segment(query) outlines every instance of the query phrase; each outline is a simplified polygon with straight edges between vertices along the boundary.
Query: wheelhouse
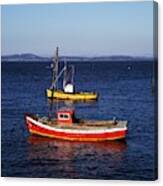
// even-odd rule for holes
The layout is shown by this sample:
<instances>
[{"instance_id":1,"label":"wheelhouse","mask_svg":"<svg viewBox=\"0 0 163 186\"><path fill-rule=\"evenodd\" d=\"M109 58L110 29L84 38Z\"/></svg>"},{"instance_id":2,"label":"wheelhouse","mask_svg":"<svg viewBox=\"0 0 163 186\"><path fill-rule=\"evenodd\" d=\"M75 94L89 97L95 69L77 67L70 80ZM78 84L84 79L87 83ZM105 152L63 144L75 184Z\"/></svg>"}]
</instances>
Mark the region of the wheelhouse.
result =
<instances>
[{"instance_id":1,"label":"wheelhouse","mask_svg":"<svg viewBox=\"0 0 163 186\"><path fill-rule=\"evenodd\" d=\"M57 123L60 124L72 125L74 121L75 116L74 118L74 116L75 114L73 109L67 109L63 110L63 109L57 112Z\"/></svg>"}]
</instances>

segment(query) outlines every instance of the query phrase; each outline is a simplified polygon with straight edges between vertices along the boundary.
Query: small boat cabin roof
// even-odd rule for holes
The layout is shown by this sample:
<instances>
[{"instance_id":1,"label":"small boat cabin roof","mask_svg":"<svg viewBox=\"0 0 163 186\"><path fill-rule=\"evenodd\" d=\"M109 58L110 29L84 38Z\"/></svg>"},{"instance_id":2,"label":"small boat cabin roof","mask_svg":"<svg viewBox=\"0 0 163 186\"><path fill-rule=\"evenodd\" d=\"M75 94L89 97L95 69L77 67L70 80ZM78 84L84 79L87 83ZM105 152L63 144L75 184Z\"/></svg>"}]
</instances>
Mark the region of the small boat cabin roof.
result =
<instances>
[{"instance_id":1,"label":"small boat cabin roof","mask_svg":"<svg viewBox=\"0 0 163 186\"><path fill-rule=\"evenodd\" d=\"M57 112L58 114L61 113L66 113L71 114L71 115L75 113L75 109L73 108L69 108L64 107L60 108Z\"/></svg>"}]
</instances>

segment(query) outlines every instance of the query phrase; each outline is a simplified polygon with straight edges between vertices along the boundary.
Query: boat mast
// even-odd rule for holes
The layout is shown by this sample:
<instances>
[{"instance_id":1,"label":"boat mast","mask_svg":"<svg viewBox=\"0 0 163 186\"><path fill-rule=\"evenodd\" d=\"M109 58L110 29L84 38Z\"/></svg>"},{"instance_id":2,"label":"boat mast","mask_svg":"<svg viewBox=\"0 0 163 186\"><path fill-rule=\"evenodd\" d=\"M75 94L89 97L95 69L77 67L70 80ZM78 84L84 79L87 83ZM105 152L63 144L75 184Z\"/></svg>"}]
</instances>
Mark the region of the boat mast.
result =
<instances>
[{"instance_id":1,"label":"boat mast","mask_svg":"<svg viewBox=\"0 0 163 186\"><path fill-rule=\"evenodd\" d=\"M56 81L58 74L58 70L59 56L58 58L59 54L58 53L59 49L60 48L56 47L56 53L54 58L53 59L53 65L52 69L53 67L52 72L52 84L51 88L54 90L55 89L57 89L57 81Z\"/></svg>"},{"instance_id":2,"label":"boat mast","mask_svg":"<svg viewBox=\"0 0 163 186\"><path fill-rule=\"evenodd\" d=\"M56 78L57 80L58 72L58 67L59 59L58 55L59 57L58 52L59 48L57 46L56 48L56 52L55 57L51 60L53 61L52 66L52 83L51 88L52 92L51 94L51 98L53 98L54 93L57 88L58 88ZM48 113L48 117L50 121L52 117L51 115L53 110L53 100L51 100L49 109ZM56 110L58 110L58 102L56 105Z\"/></svg>"},{"instance_id":3,"label":"boat mast","mask_svg":"<svg viewBox=\"0 0 163 186\"><path fill-rule=\"evenodd\" d=\"M64 69L63 82L63 89L64 91L64 87L66 86L67 79L66 81L67 77L67 61L64 60Z\"/></svg>"},{"instance_id":4,"label":"boat mast","mask_svg":"<svg viewBox=\"0 0 163 186\"><path fill-rule=\"evenodd\" d=\"M74 65L71 66L72 70L72 74L71 81L72 85L74 85L74 78L75 70Z\"/></svg>"}]
</instances>

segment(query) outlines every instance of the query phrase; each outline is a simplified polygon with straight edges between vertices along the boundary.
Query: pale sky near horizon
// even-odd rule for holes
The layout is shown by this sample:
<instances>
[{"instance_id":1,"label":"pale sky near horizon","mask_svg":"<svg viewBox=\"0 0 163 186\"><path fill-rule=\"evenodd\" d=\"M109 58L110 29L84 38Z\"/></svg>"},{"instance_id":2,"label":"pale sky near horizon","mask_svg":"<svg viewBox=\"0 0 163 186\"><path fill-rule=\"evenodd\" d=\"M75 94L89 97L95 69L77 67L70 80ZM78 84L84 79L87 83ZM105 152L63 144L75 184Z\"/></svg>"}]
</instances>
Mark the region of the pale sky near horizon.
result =
<instances>
[{"instance_id":1,"label":"pale sky near horizon","mask_svg":"<svg viewBox=\"0 0 163 186\"><path fill-rule=\"evenodd\" d=\"M147 1L141 2L137 2L116 2L94 3L72 3L50 4L37 4L15 5L3 5L1 8L1 45L2 55L22 53L32 53L44 56L52 56L56 46L59 46L61 55L99 56L100 55L121 55L144 56L153 56L153 1Z\"/></svg>"}]
</instances>

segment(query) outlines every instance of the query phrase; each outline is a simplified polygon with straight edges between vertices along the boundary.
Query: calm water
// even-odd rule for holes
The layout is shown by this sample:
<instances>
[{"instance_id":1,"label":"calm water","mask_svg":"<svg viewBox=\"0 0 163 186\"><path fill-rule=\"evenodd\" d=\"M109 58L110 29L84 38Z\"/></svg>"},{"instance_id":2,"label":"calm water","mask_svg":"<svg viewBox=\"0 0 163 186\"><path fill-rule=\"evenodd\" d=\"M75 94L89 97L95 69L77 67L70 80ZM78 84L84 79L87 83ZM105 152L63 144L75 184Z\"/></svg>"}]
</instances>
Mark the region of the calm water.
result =
<instances>
[{"instance_id":1,"label":"calm water","mask_svg":"<svg viewBox=\"0 0 163 186\"><path fill-rule=\"evenodd\" d=\"M2 63L2 99L1 103L2 115L2 127L1 131L2 151L2 176L15 177L42 177L65 178L110 179L152 180L156 178L157 170L157 161L154 155L155 151L155 137L154 102L154 98L151 87L151 81L153 74L153 62L123 62L75 63L75 74L76 90L80 91L89 90L91 91L96 90L100 95L98 102L74 103L78 117L93 119L109 119L115 117L129 121L126 141L91 143L72 142L57 140L53 140L30 135L26 129L24 119L24 113L27 112L37 113L41 115L48 115L49 104L45 96L45 89L50 86L51 76L49 67L51 63L22 63ZM70 102L60 102L59 105L70 105ZM54 111L56 107L54 104Z\"/></svg>"}]
</instances>

